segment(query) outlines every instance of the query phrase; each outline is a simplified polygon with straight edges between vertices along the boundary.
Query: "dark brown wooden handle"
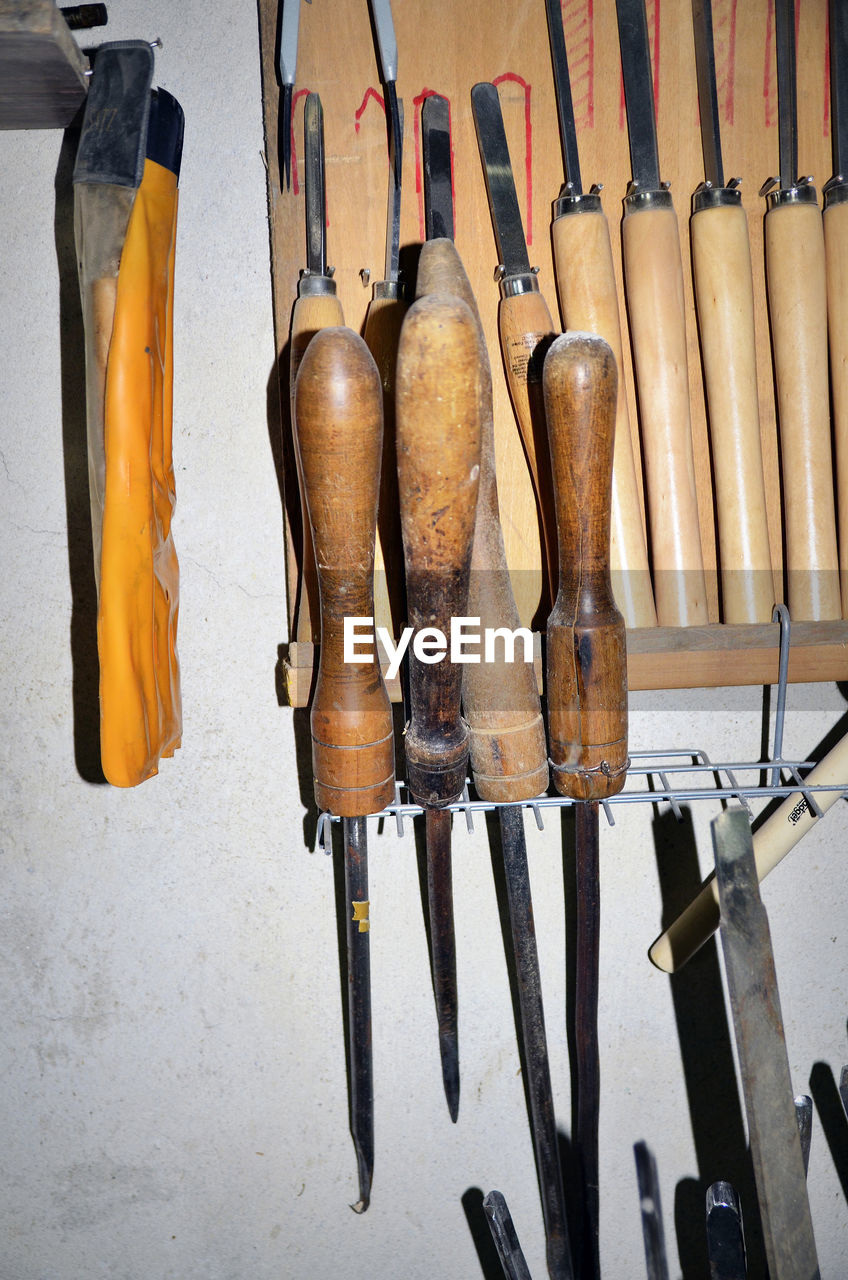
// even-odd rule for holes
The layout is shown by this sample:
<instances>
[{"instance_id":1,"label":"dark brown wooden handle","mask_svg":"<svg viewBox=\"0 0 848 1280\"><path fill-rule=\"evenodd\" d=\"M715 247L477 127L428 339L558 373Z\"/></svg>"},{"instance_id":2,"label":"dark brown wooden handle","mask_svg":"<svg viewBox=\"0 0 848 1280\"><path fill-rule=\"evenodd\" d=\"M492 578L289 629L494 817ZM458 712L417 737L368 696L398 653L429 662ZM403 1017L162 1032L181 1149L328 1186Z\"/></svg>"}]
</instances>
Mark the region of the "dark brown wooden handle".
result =
<instances>
[{"instance_id":1,"label":"dark brown wooden handle","mask_svg":"<svg viewBox=\"0 0 848 1280\"><path fill-rule=\"evenodd\" d=\"M398 474L407 588L408 619L415 632L434 627L450 640L451 618L467 616L468 579L480 470L479 374L476 330L468 305L451 295L430 295L417 300L406 315L399 344L396 397ZM462 794L468 755L468 733L459 711L463 665L451 662L449 650L438 662L424 663L413 653L410 659L410 719L405 738L408 783L417 802L438 808L454 801Z\"/></svg>"},{"instance_id":2,"label":"dark brown wooden handle","mask_svg":"<svg viewBox=\"0 0 848 1280\"><path fill-rule=\"evenodd\" d=\"M470 736L470 762L476 790L482 799L494 802L519 802L542 793L548 786L547 748L534 667L520 660L508 662L506 648L499 641L492 661L466 665L462 677L462 705ZM521 625L509 577L499 513L495 460L491 366L472 288L453 241L435 238L422 246L417 275L417 295L453 293L468 305L475 322L480 380L481 468L468 597L468 616L479 617L481 628L505 628L513 632Z\"/></svg>"},{"instance_id":3,"label":"dark brown wooden handle","mask_svg":"<svg viewBox=\"0 0 848 1280\"><path fill-rule=\"evenodd\" d=\"M612 596L609 566L612 467L617 387L616 361L608 344L597 336L573 331L556 339L545 358L543 381L553 473L559 543L559 590L547 627L547 691L551 763L558 792L579 799L604 799L622 789L627 766L627 698L625 625Z\"/></svg>"},{"instance_id":4,"label":"dark brown wooden handle","mask_svg":"<svg viewBox=\"0 0 848 1280\"><path fill-rule=\"evenodd\" d=\"M375 654L368 663L344 662L344 617L373 617L373 577L375 533L382 439L382 392L378 371L364 340L348 328L331 326L315 334L303 355L295 387L296 440L315 551L321 608L321 642L319 668L311 714L315 795L317 806L347 818L380 811L394 798L394 765L391 707Z\"/></svg>"}]
</instances>

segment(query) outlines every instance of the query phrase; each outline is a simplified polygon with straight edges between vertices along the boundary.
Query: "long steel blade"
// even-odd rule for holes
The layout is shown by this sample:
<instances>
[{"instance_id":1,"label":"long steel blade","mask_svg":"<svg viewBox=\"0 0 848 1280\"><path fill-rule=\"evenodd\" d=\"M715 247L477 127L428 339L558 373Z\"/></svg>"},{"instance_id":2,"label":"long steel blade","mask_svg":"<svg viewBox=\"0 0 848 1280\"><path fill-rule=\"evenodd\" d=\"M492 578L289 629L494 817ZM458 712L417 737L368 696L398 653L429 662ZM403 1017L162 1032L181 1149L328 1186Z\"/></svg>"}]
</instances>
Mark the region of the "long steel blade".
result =
<instances>
[{"instance_id":1,"label":"long steel blade","mask_svg":"<svg viewBox=\"0 0 848 1280\"><path fill-rule=\"evenodd\" d=\"M738 1196L730 1183L718 1180L708 1188L706 1199L706 1225L710 1280L746 1280L747 1271L742 1218Z\"/></svg>"},{"instance_id":2,"label":"long steel blade","mask_svg":"<svg viewBox=\"0 0 848 1280\"><path fill-rule=\"evenodd\" d=\"M455 232L452 187L450 123L449 105L446 99L436 94L426 98L422 108L423 173L426 239L443 238L453 239Z\"/></svg>"},{"instance_id":3,"label":"long steel blade","mask_svg":"<svg viewBox=\"0 0 848 1280\"><path fill-rule=\"evenodd\" d=\"M616 6L623 77L633 185L642 190L658 190L660 181L650 49L645 4L645 0L616 0Z\"/></svg>"},{"instance_id":4,"label":"long steel blade","mask_svg":"<svg viewBox=\"0 0 848 1280\"><path fill-rule=\"evenodd\" d=\"M507 1280L532 1280L515 1228L504 1197L501 1192L495 1190L488 1193L483 1200L483 1205L504 1275Z\"/></svg>"},{"instance_id":5,"label":"long steel blade","mask_svg":"<svg viewBox=\"0 0 848 1280\"><path fill-rule=\"evenodd\" d=\"M565 182L575 194L582 194L582 188L576 130L563 26L561 0L545 0L551 53L555 84Z\"/></svg>"},{"instance_id":6,"label":"long steel blade","mask_svg":"<svg viewBox=\"0 0 848 1280\"><path fill-rule=\"evenodd\" d=\"M724 187L724 178L721 147L719 112L716 78L711 0L693 0L692 5L693 10L700 125L706 182L717 188Z\"/></svg>"},{"instance_id":7,"label":"long steel blade","mask_svg":"<svg viewBox=\"0 0 848 1280\"><path fill-rule=\"evenodd\" d=\"M397 45L391 9L390 0L370 0L376 34L384 88L386 92L386 108L390 123L390 150L396 183L399 189L401 183L402 147L399 141L402 134L402 121L399 116L399 106L396 88L398 56Z\"/></svg>"},{"instance_id":8,"label":"long steel blade","mask_svg":"<svg viewBox=\"0 0 848 1280\"><path fill-rule=\"evenodd\" d=\"M746 812L738 809L723 812L712 825L721 914L721 936L745 1100L750 1143L769 1270L772 1280L815 1280L820 1276L806 1187L802 1152L795 1111L767 916L760 897L754 859L752 838Z\"/></svg>"},{"instance_id":9,"label":"long steel blade","mask_svg":"<svg viewBox=\"0 0 848 1280\"><path fill-rule=\"evenodd\" d=\"M479 83L474 86L471 94L478 144L483 165L490 209L499 258L507 277L526 274L531 270L514 181L497 88L492 83Z\"/></svg>"},{"instance_id":10,"label":"long steel blade","mask_svg":"<svg viewBox=\"0 0 848 1280\"><path fill-rule=\"evenodd\" d=\"M800 1140L805 1173L808 1174L812 1131L812 1098L807 1095L797 1095L794 1100L794 1105Z\"/></svg>"},{"instance_id":11,"label":"long steel blade","mask_svg":"<svg viewBox=\"0 0 848 1280\"><path fill-rule=\"evenodd\" d=\"M779 160L780 188L788 188L794 186L797 180L797 105L794 0L775 0L775 32L778 102Z\"/></svg>"},{"instance_id":12,"label":"long steel blade","mask_svg":"<svg viewBox=\"0 0 848 1280\"><path fill-rule=\"evenodd\" d=\"M374 1147L370 969L368 877L366 819L362 817L343 818L344 862L347 938L348 999L351 1132L357 1157L360 1199L352 1207L358 1214L368 1209L373 1172Z\"/></svg>"},{"instance_id":13,"label":"long steel blade","mask_svg":"<svg viewBox=\"0 0 848 1280\"><path fill-rule=\"evenodd\" d=\"M399 253L401 206L401 189L400 174L402 166L403 133L404 121L402 102L397 102L397 124L392 128L387 206L387 225L385 267L385 280L397 282L399 275Z\"/></svg>"},{"instance_id":14,"label":"long steel blade","mask_svg":"<svg viewBox=\"0 0 848 1280\"><path fill-rule=\"evenodd\" d=\"M283 174L286 187L290 188L291 166L291 140L293 87L295 83L298 45L300 0L281 0L282 7L278 56L278 72L282 93L280 132L279 142L283 161Z\"/></svg>"},{"instance_id":15,"label":"long steel blade","mask_svg":"<svg viewBox=\"0 0 848 1280\"><path fill-rule=\"evenodd\" d=\"M832 126L832 140L834 173L848 180L846 169L848 165L848 9L843 0L830 0L829 13L830 83Z\"/></svg>"},{"instance_id":16,"label":"long steel blade","mask_svg":"<svg viewBox=\"0 0 848 1280\"><path fill-rule=\"evenodd\" d=\"M559 1157L542 999L541 984L521 805L501 807L499 811L504 869L519 1001L519 1011L524 1044L531 1123L546 1234L548 1270L552 1280L572 1280L573 1274L561 1167Z\"/></svg>"},{"instance_id":17,"label":"long steel blade","mask_svg":"<svg viewBox=\"0 0 848 1280\"><path fill-rule=\"evenodd\" d=\"M583 1269L583 1275L600 1276L599 1251L599 1167L598 1140L600 1085L600 1069L598 1039L598 999L600 918L598 805L594 802L583 802L575 805L576 873L576 976L575 980L576 1110L575 1140L582 1175L584 1226L582 1243L587 1264Z\"/></svg>"},{"instance_id":18,"label":"long steel blade","mask_svg":"<svg viewBox=\"0 0 848 1280\"><path fill-rule=\"evenodd\" d=\"M641 1141L634 1145L635 1159L642 1220L643 1238L646 1260L646 1273L649 1280L668 1280L668 1270L661 1208L659 1184L655 1158L645 1143Z\"/></svg>"},{"instance_id":19,"label":"long steel blade","mask_svg":"<svg viewBox=\"0 0 848 1280\"><path fill-rule=\"evenodd\" d=\"M326 212L323 113L320 97L317 93L310 93L307 97L304 110L305 195L307 250L307 269L310 274L326 276Z\"/></svg>"},{"instance_id":20,"label":"long steel blade","mask_svg":"<svg viewBox=\"0 0 848 1280\"><path fill-rule=\"evenodd\" d=\"M434 990L437 1012L441 1061L444 1088L451 1119L456 1122L458 1112L460 1085L459 1078L456 958L452 889L451 844L451 812L427 808L425 812L429 910Z\"/></svg>"}]
</instances>

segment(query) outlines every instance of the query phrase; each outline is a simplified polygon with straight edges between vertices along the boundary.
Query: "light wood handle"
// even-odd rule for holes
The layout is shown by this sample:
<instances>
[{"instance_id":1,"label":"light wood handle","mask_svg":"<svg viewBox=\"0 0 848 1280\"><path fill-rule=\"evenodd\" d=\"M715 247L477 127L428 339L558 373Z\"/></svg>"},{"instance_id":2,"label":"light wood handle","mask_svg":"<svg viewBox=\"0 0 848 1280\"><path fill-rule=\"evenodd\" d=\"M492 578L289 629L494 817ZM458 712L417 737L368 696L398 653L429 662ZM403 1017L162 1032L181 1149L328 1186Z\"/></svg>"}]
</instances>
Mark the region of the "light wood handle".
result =
<instances>
[{"instance_id":1,"label":"light wood handle","mask_svg":"<svg viewBox=\"0 0 848 1280\"><path fill-rule=\"evenodd\" d=\"M654 590L659 626L690 626L706 624L708 619L696 491L690 412L683 280L677 219L673 207L628 211L623 220L623 246L626 283L646 472Z\"/></svg>"},{"instance_id":2,"label":"light wood handle","mask_svg":"<svg viewBox=\"0 0 848 1280\"><path fill-rule=\"evenodd\" d=\"M710 875L695 898L651 946L648 956L657 967L670 973L680 969L717 929L720 922L718 891L714 875ZM763 880L819 820L800 791L796 791L784 799L782 803L754 834L753 845L758 881ZM844 785L848 791L848 734L843 737L808 775L805 781L809 786ZM814 798L823 816L845 792L835 791L817 792Z\"/></svg>"},{"instance_id":3,"label":"light wood handle","mask_svg":"<svg viewBox=\"0 0 848 1280\"><path fill-rule=\"evenodd\" d=\"M848 617L848 202L829 205L823 213L827 291L828 327L830 351L830 381L833 409L833 430L837 495L844 495L837 503L839 561L840 565L840 590L843 617Z\"/></svg>"},{"instance_id":4,"label":"light wood handle","mask_svg":"<svg viewBox=\"0 0 848 1280\"><path fill-rule=\"evenodd\" d=\"M693 214L690 225L694 282L708 405L716 499L722 590L722 620L727 624L770 623L775 599L769 542L759 420L752 273L746 214L741 204L702 208Z\"/></svg>"},{"instance_id":5,"label":"light wood handle","mask_svg":"<svg viewBox=\"0 0 848 1280\"><path fill-rule=\"evenodd\" d=\"M347 328L333 327L319 331L305 349L295 387L296 438L316 556L321 612L320 662L311 715L315 799L318 806L346 818L381 811L394 797L394 761L391 707L375 654L367 663L344 662L344 617L373 617L373 563L382 437L382 398L378 371L362 338Z\"/></svg>"},{"instance_id":6,"label":"light wood handle","mask_svg":"<svg viewBox=\"0 0 848 1280\"><path fill-rule=\"evenodd\" d=\"M289 384L292 429L295 433L295 392L296 378L305 350L315 333L324 328L344 325L344 318L341 303L333 293L298 296L293 309L290 333L290 373ZM295 641L319 643L320 635L320 605L312 535L305 501L299 455L295 449L297 477L302 519L302 557L299 592L294 631Z\"/></svg>"},{"instance_id":7,"label":"light wood handle","mask_svg":"<svg viewBox=\"0 0 848 1280\"><path fill-rule=\"evenodd\" d=\"M559 592L547 625L547 692L551 762L557 790L578 800L599 800L617 793L624 785L627 762L627 694L625 625L612 596L609 568L611 485L617 380L615 360L609 344L594 334L566 333L555 340L545 359L543 378L559 536Z\"/></svg>"},{"instance_id":8,"label":"light wood handle","mask_svg":"<svg viewBox=\"0 0 848 1280\"><path fill-rule=\"evenodd\" d=\"M378 518L377 547L377 571L375 577L375 625L387 627L393 636L399 635L404 621L403 561L398 503L395 413L395 387L397 352L400 332L407 309L406 303L398 297L374 297L369 304L364 323L363 336L379 370L383 392L383 451Z\"/></svg>"},{"instance_id":9,"label":"light wood handle","mask_svg":"<svg viewBox=\"0 0 848 1280\"><path fill-rule=\"evenodd\" d=\"M557 554L555 519L541 385L544 356L555 334L554 324L544 297L537 291L501 297L498 314L499 338L507 381L539 508L547 570L547 579L552 593L555 589Z\"/></svg>"},{"instance_id":10,"label":"light wood handle","mask_svg":"<svg viewBox=\"0 0 848 1280\"><path fill-rule=\"evenodd\" d=\"M816 203L781 204L769 210L765 218L766 261L782 462L787 596L793 620L818 621L842 617L839 589L830 427L827 352L827 311L823 229L820 211Z\"/></svg>"},{"instance_id":11,"label":"light wood handle","mask_svg":"<svg viewBox=\"0 0 848 1280\"><path fill-rule=\"evenodd\" d=\"M406 314L398 350L396 398L398 475L406 574L408 621L416 633L425 628L437 628L450 642L451 618L467 616L468 579L480 470L479 382L477 336L469 307L455 296L431 294L418 299ZM408 785L416 801L440 808L457 800L463 791L468 757L468 734L460 714L462 664L451 662L449 651L437 661L425 664L413 651L409 666L410 720L405 737Z\"/></svg>"},{"instance_id":12,"label":"light wood handle","mask_svg":"<svg viewBox=\"0 0 848 1280\"><path fill-rule=\"evenodd\" d=\"M611 345L618 371L618 381L612 487L611 568L614 596L628 627L649 627L657 624L637 478L625 382L619 307L608 223L603 211L584 211L558 216L552 224L552 241L560 308L564 329L596 333Z\"/></svg>"},{"instance_id":13,"label":"light wood handle","mask_svg":"<svg viewBox=\"0 0 848 1280\"><path fill-rule=\"evenodd\" d=\"M493 660L465 665L462 680L462 705L469 731L470 759L475 788L483 800L513 804L545 792L548 784L547 746L534 667L520 660L507 663L505 646L498 643ZM417 294L453 293L468 305L475 323L480 384L481 468L468 597L468 616L480 618L481 629L504 628L514 633L520 624L509 576L500 521L496 478L491 369L473 291L454 243L447 239L434 239L423 244L418 267Z\"/></svg>"}]
</instances>

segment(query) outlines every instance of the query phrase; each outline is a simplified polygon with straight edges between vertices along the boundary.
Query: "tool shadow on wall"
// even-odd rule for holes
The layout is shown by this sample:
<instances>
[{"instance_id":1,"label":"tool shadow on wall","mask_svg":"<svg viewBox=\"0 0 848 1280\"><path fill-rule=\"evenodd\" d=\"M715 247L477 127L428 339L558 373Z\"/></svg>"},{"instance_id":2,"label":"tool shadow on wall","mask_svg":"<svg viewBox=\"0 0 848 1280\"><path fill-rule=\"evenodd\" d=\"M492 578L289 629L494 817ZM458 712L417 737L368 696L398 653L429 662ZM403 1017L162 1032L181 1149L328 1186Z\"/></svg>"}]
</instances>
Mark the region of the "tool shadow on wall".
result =
<instances>
[{"instance_id":1,"label":"tool shadow on wall","mask_svg":"<svg viewBox=\"0 0 848 1280\"><path fill-rule=\"evenodd\" d=\"M736 1189L743 1206L749 1277L766 1277L767 1270L754 1176L737 1088L731 1036L715 938L670 978L670 985L697 1164L697 1177L682 1178L676 1186L674 1213L676 1245L683 1276L705 1275L706 1245L703 1225L706 1191L715 1180L728 1180ZM664 924L675 918L701 885L691 810L683 808L683 822L654 806L653 833Z\"/></svg>"},{"instance_id":2,"label":"tool shadow on wall","mask_svg":"<svg viewBox=\"0 0 848 1280\"><path fill-rule=\"evenodd\" d=\"M74 198L72 175L79 137L79 124L64 131L54 183L55 202L54 238L59 280L60 364L63 454L71 609L70 632L74 756L77 770L83 781L94 784L105 784L100 752L99 667L97 644L97 597L95 584L87 451L85 364L85 341L74 233Z\"/></svg>"}]
</instances>

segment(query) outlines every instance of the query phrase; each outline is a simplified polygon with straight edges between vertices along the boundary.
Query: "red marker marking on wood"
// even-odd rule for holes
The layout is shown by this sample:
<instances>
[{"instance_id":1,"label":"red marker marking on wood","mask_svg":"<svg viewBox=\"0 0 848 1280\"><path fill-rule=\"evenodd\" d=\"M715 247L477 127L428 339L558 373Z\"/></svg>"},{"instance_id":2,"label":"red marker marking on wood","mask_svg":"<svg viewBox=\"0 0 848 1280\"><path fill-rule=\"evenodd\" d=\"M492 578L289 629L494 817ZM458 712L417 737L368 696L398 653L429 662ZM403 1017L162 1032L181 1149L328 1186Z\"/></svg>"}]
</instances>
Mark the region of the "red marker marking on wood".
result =
<instances>
[{"instance_id":1,"label":"red marker marking on wood","mask_svg":"<svg viewBox=\"0 0 848 1280\"><path fill-rule=\"evenodd\" d=\"M594 0L562 0L563 22L569 59L573 109L577 126L591 128L594 124Z\"/></svg>"},{"instance_id":2,"label":"red marker marking on wood","mask_svg":"<svg viewBox=\"0 0 848 1280\"><path fill-rule=\"evenodd\" d=\"M373 99L385 113L385 104L383 96L372 86L369 86L364 95L361 103L355 114L355 131L358 133L360 129L361 118L367 106L369 99Z\"/></svg>"},{"instance_id":3,"label":"red marker marking on wood","mask_svg":"<svg viewBox=\"0 0 848 1280\"><path fill-rule=\"evenodd\" d=\"M526 189L526 208L525 225L526 241L528 246L532 245L532 132L530 102L531 92L531 86L520 76L515 73L507 72L494 79L492 83L498 85L507 81L515 82L523 88L525 101L525 167Z\"/></svg>"}]
</instances>

